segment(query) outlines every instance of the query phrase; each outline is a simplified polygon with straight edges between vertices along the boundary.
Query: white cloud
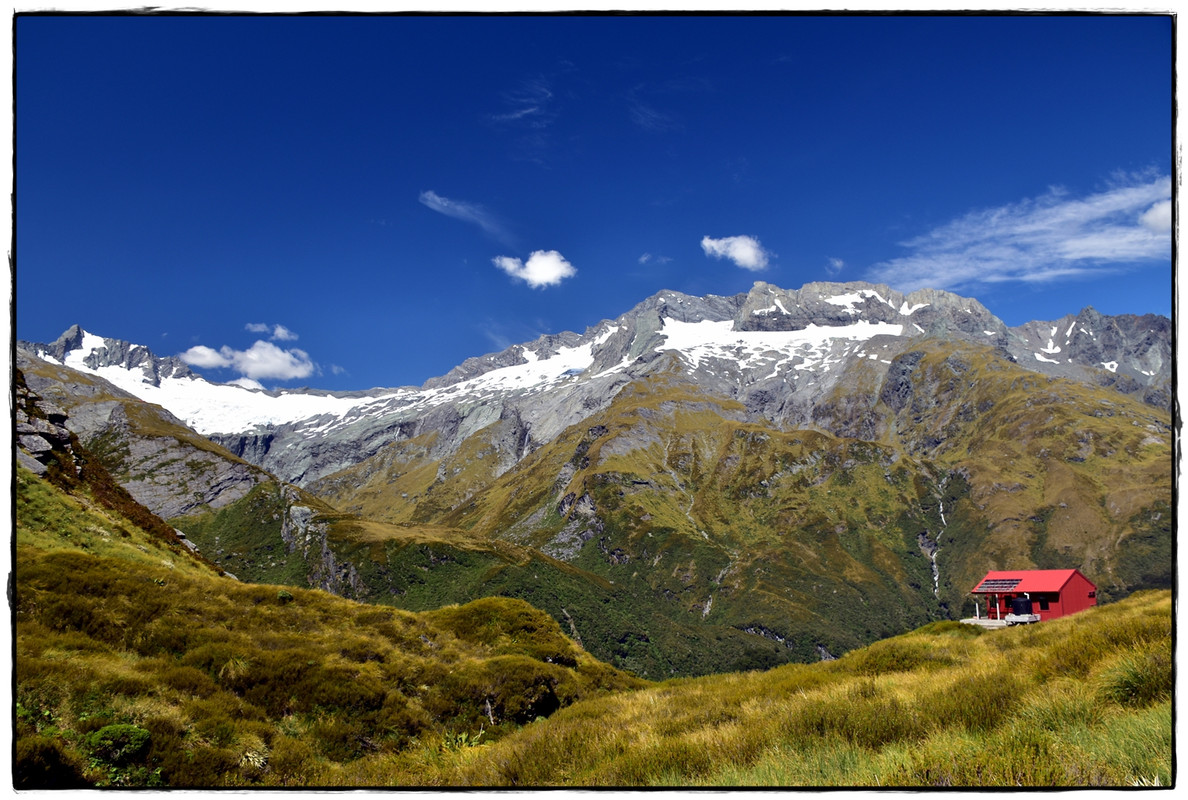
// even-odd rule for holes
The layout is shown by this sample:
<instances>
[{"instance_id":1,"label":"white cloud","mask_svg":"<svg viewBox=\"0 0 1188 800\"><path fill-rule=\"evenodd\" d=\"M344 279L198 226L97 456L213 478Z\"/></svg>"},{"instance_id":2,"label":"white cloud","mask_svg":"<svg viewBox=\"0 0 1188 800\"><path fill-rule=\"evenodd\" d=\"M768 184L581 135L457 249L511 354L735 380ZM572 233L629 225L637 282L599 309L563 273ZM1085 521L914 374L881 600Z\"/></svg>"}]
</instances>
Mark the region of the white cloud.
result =
<instances>
[{"instance_id":1,"label":"white cloud","mask_svg":"<svg viewBox=\"0 0 1188 800\"><path fill-rule=\"evenodd\" d=\"M431 209L441 214L477 225L490 236L506 244L509 242L510 237L496 217L480 205L462 201L453 200L439 195L431 190L421 192L419 196L419 202Z\"/></svg>"},{"instance_id":2,"label":"white cloud","mask_svg":"<svg viewBox=\"0 0 1188 800\"><path fill-rule=\"evenodd\" d=\"M245 325L245 330L256 333L265 333L269 334L269 338L275 341L290 341L298 339L298 335L283 325L278 324L274 325L270 325L266 323L249 323Z\"/></svg>"},{"instance_id":3,"label":"white cloud","mask_svg":"<svg viewBox=\"0 0 1188 800\"><path fill-rule=\"evenodd\" d=\"M201 368L224 368L236 370L242 376L253 380L266 379L288 380L307 377L315 372L316 366L305 351L298 349L285 350L269 342L259 340L246 350L236 350L225 345L218 350L202 345L195 346L180 354L180 358L189 365Z\"/></svg>"},{"instance_id":4,"label":"white cloud","mask_svg":"<svg viewBox=\"0 0 1188 800\"><path fill-rule=\"evenodd\" d=\"M229 356L204 345L197 345L180 354L180 358L188 365L203 368L225 368L231 366L233 362Z\"/></svg>"},{"instance_id":5,"label":"white cloud","mask_svg":"<svg viewBox=\"0 0 1188 800\"><path fill-rule=\"evenodd\" d=\"M1114 271L1136 263L1170 258L1171 184L1169 176L1126 176L1104 191L1078 199L1057 188L1038 198L967 214L928 233L903 243L910 254L880 263L870 269L867 278L907 291L919 288L956 289L981 283L1042 282Z\"/></svg>"},{"instance_id":6,"label":"white cloud","mask_svg":"<svg viewBox=\"0 0 1188 800\"><path fill-rule=\"evenodd\" d=\"M557 251L534 251L526 263L518 258L499 256L492 259L492 263L515 279L526 281L531 288L538 288L559 284L563 280L576 274L577 270Z\"/></svg>"},{"instance_id":7,"label":"white cloud","mask_svg":"<svg viewBox=\"0 0 1188 800\"><path fill-rule=\"evenodd\" d=\"M718 258L726 258L732 261L739 267L752 271L760 271L766 268L771 254L764 249L757 238L743 235L715 239L705 235L701 241L701 247L707 256Z\"/></svg>"},{"instance_id":8,"label":"white cloud","mask_svg":"<svg viewBox=\"0 0 1188 800\"><path fill-rule=\"evenodd\" d=\"M838 275L845 268L845 263L842 259L830 257L826 269L827 273L832 276Z\"/></svg>"},{"instance_id":9,"label":"white cloud","mask_svg":"<svg viewBox=\"0 0 1188 800\"><path fill-rule=\"evenodd\" d=\"M1172 218L1172 206L1170 198L1156 203L1140 215L1139 220L1141 224L1157 234L1170 234Z\"/></svg>"}]
</instances>

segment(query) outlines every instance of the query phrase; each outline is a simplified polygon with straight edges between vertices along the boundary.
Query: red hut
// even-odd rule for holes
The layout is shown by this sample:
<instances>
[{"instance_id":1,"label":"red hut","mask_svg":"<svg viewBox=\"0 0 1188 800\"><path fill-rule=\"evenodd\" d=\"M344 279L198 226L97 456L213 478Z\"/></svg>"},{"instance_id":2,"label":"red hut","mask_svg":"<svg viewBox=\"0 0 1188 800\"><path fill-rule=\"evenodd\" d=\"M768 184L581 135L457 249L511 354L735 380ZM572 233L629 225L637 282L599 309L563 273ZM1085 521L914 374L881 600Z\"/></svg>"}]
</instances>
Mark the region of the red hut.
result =
<instances>
[{"instance_id":1,"label":"red hut","mask_svg":"<svg viewBox=\"0 0 1188 800\"><path fill-rule=\"evenodd\" d=\"M1002 620L1010 624L1056 619L1096 605L1096 586L1076 569L1059 570L1024 570L990 571L971 592L975 595L975 604L979 595L986 600L986 618L994 620Z\"/></svg>"}]
</instances>

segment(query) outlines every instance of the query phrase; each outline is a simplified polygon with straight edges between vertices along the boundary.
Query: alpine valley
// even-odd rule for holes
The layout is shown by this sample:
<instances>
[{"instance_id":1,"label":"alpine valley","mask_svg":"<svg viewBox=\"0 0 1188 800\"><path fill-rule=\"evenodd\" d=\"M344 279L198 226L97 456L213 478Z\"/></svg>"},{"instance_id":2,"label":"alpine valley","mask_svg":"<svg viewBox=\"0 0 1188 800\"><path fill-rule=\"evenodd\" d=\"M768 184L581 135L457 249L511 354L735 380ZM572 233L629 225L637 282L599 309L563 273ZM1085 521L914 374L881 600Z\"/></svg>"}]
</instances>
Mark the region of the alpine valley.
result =
<instances>
[{"instance_id":1,"label":"alpine valley","mask_svg":"<svg viewBox=\"0 0 1188 800\"><path fill-rule=\"evenodd\" d=\"M18 465L43 475L64 467L50 456L73 443L216 570L245 582L314 588L377 605L422 612L493 596L523 600L550 615L571 638L599 660L650 679L772 667L785 662L827 659L932 622L973 615L968 591L988 569L1076 567L1096 584L1103 604L1149 588L1170 588L1172 579L1172 365L1170 320L1159 315L1106 317L1089 308L1063 318L1010 328L977 301L933 289L906 294L868 283L811 283L796 291L758 282L746 295L693 297L666 290L580 334L563 332L467 361L420 386L341 393L211 383L176 358L72 326L55 343L17 343L17 412Z\"/></svg>"}]
</instances>

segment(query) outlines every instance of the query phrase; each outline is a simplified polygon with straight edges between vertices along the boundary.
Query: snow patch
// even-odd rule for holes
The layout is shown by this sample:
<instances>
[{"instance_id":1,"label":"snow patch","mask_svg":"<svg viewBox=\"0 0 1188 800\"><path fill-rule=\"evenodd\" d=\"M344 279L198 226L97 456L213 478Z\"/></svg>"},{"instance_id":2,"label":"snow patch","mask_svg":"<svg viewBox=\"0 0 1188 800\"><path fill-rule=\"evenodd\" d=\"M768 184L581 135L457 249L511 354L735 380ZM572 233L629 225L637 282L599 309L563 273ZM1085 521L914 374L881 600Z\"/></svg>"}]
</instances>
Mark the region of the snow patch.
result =
<instances>
[{"instance_id":1,"label":"snow patch","mask_svg":"<svg viewBox=\"0 0 1188 800\"><path fill-rule=\"evenodd\" d=\"M863 289L856 292L838 296L822 298L825 302L842 307L850 314L857 314L860 312L854 306L855 304L872 297L876 298L885 304L893 308L893 305L874 290Z\"/></svg>"},{"instance_id":2,"label":"snow patch","mask_svg":"<svg viewBox=\"0 0 1188 800\"><path fill-rule=\"evenodd\" d=\"M929 306L929 303L919 303L909 306L906 299L899 310L900 315L909 316L919 309Z\"/></svg>"},{"instance_id":3,"label":"snow patch","mask_svg":"<svg viewBox=\"0 0 1188 800\"><path fill-rule=\"evenodd\" d=\"M1102 366L1109 371L1113 373L1116 373L1118 366L1118 361L1110 361L1108 362L1102 362Z\"/></svg>"},{"instance_id":4,"label":"snow patch","mask_svg":"<svg viewBox=\"0 0 1188 800\"><path fill-rule=\"evenodd\" d=\"M661 333L666 339L656 350L676 350L696 369L704 359L722 359L740 363L766 362L775 359L778 365L800 370L821 367L826 369L840 360L830 357L829 351L836 340L847 340L853 342L865 341L877 335L902 335L902 325L862 321L835 327L810 325L805 329L794 331L735 331L731 320L686 323L666 319Z\"/></svg>"},{"instance_id":5,"label":"snow patch","mask_svg":"<svg viewBox=\"0 0 1188 800\"><path fill-rule=\"evenodd\" d=\"M1041 355L1037 352L1038 353L1034 353L1036 360L1043 362L1057 364L1061 363L1057 360L1048 358Z\"/></svg>"},{"instance_id":6,"label":"snow patch","mask_svg":"<svg viewBox=\"0 0 1188 800\"><path fill-rule=\"evenodd\" d=\"M84 331L80 347L65 354L63 362L65 365L76 369L89 370L83 361L96 350L106 348L106 340L102 337Z\"/></svg>"}]
</instances>

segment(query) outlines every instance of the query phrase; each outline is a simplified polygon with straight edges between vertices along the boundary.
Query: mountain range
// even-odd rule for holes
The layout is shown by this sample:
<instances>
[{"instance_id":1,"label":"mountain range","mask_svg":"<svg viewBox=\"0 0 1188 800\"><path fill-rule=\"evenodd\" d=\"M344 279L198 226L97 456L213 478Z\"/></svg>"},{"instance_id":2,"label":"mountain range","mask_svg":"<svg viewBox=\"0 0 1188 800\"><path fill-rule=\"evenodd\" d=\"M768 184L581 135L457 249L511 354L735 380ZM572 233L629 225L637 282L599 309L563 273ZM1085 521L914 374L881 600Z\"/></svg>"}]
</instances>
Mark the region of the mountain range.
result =
<instances>
[{"instance_id":1,"label":"mountain range","mask_svg":"<svg viewBox=\"0 0 1188 800\"><path fill-rule=\"evenodd\" d=\"M37 472L50 448L49 423L68 431L139 503L165 520L217 567L246 581L311 586L369 602L419 610L495 595L522 598L548 613L597 658L648 677L712 672L826 658L927 622L970 613L968 591L987 569L1077 567L1098 585L1102 601L1172 584L1172 353L1170 320L1160 316L1105 316L1090 308L1059 319L1009 327L976 300L930 289L904 295L882 285L813 283L793 291L758 282L746 295L696 297L666 290L582 333L564 332L469 360L423 385L352 392L260 389L208 381L175 357L157 357L148 348L73 327L52 343L18 342L17 369L28 388L51 412L17 416L18 462Z\"/></svg>"}]
</instances>

